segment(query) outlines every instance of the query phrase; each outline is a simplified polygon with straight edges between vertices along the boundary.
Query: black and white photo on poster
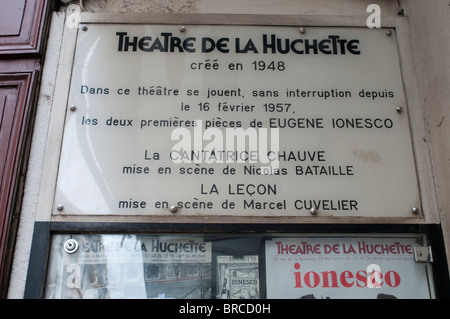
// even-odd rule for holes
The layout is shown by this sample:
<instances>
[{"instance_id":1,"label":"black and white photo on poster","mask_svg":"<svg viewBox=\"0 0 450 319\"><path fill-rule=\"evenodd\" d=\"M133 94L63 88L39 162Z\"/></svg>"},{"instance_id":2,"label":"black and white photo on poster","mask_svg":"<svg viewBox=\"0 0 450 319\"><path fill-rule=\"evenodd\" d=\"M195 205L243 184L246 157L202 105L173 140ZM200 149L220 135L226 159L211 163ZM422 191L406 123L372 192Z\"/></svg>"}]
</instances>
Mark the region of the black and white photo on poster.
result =
<instances>
[{"instance_id":1,"label":"black and white photo on poster","mask_svg":"<svg viewBox=\"0 0 450 319\"><path fill-rule=\"evenodd\" d=\"M232 256L217 256L217 299L260 299L259 274L259 270L258 255L249 255L241 258Z\"/></svg>"}]
</instances>

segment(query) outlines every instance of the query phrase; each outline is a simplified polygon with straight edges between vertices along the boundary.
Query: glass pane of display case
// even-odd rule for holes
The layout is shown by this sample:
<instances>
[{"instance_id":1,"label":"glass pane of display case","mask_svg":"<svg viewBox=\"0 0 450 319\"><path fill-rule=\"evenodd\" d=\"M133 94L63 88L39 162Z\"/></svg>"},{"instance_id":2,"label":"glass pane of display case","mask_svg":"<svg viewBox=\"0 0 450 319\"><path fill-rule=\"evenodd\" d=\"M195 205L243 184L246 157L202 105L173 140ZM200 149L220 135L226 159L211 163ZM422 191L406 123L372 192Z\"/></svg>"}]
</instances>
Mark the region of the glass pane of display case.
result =
<instances>
[{"instance_id":1,"label":"glass pane of display case","mask_svg":"<svg viewBox=\"0 0 450 319\"><path fill-rule=\"evenodd\" d=\"M416 250L426 248L424 235L388 235L384 236L363 234L352 236L347 235L299 234L255 234L251 235L231 234L167 234L163 235L139 234L102 234L70 235L53 235L44 298L131 299L296 299L304 298L319 299L434 298L434 290L429 260L417 257Z\"/></svg>"},{"instance_id":2,"label":"glass pane of display case","mask_svg":"<svg viewBox=\"0 0 450 319\"><path fill-rule=\"evenodd\" d=\"M61 298L114 299L131 298L135 299L150 298L192 299L203 298L211 298L211 243L204 242L201 237L146 236L138 235L117 235L57 235L53 237L50 262L45 294L45 298Z\"/></svg>"}]
</instances>

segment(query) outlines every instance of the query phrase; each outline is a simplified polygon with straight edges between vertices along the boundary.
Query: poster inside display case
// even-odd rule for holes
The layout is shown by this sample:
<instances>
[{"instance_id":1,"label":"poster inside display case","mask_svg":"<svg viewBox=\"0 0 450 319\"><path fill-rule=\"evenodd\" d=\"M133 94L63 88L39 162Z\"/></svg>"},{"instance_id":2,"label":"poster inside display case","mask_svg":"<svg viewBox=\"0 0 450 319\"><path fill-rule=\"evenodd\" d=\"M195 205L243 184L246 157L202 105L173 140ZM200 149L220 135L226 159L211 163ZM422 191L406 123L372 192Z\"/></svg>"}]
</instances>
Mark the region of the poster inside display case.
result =
<instances>
[{"instance_id":1,"label":"poster inside display case","mask_svg":"<svg viewBox=\"0 0 450 319\"><path fill-rule=\"evenodd\" d=\"M352 237L345 235L291 235L257 234L245 236L237 234L194 234L184 235L102 234L68 235L53 235L44 298L61 299L234 299L392 299L403 298L423 299L434 298L434 289L430 264L426 262L417 262L414 253L415 249L426 246L425 238L420 235L394 235L388 236L360 235Z\"/></svg>"},{"instance_id":2,"label":"poster inside display case","mask_svg":"<svg viewBox=\"0 0 450 319\"><path fill-rule=\"evenodd\" d=\"M144 236L124 234L122 235L80 235L70 238L66 235L58 235L53 238L48 276L45 294L45 298L116 299L194 299L211 298L211 243L204 242L202 238L189 237Z\"/></svg>"},{"instance_id":3,"label":"poster inside display case","mask_svg":"<svg viewBox=\"0 0 450 319\"><path fill-rule=\"evenodd\" d=\"M417 237L367 237L363 236L358 238L346 237L308 237L276 238L266 241L267 298L296 299L427 299L432 297L433 291L426 263L419 263L414 260L414 247L423 245L423 238Z\"/></svg>"}]
</instances>

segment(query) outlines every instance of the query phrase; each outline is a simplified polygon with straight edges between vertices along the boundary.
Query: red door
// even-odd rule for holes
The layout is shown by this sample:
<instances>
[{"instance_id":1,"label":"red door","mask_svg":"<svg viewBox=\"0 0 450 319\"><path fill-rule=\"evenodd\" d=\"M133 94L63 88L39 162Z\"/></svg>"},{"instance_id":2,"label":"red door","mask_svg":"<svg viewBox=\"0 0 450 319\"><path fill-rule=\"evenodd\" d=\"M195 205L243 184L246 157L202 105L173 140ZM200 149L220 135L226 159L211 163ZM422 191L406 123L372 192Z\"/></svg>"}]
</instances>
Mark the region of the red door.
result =
<instances>
[{"instance_id":1,"label":"red door","mask_svg":"<svg viewBox=\"0 0 450 319\"><path fill-rule=\"evenodd\" d=\"M19 167L21 151L21 143L23 139L22 128L22 123L24 119L24 110L27 91L30 75L0 75L0 261L1 259L0 268L0 283L2 288L2 292L6 291L5 283L7 283L9 274L8 268L10 264L12 256L12 252L18 218L15 214L15 207L17 192L16 186L22 174L21 173Z\"/></svg>"},{"instance_id":2,"label":"red door","mask_svg":"<svg viewBox=\"0 0 450 319\"><path fill-rule=\"evenodd\" d=\"M5 298L7 294L11 264L13 258L14 246L19 217L29 150L35 107L35 98L38 87L38 78L42 64L44 47L50 9L48 0L0 0L0 298Z\"/></svg>"}]
</instances>

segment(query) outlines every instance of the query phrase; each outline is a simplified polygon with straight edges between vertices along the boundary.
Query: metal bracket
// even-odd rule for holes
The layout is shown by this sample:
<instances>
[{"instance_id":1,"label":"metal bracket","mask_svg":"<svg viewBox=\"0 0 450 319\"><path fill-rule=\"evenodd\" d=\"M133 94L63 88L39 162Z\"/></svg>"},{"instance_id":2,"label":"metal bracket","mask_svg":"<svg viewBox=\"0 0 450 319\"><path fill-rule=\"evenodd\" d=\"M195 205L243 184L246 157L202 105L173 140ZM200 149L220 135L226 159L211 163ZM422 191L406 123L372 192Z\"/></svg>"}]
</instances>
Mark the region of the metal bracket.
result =
<instances>
[{"instance_id":1,"label":"metal bracket","mask_svg":"<svg viewBox=\"0 0 450 319\"><path fill-rule=\"evenodd\" d=\"M427 246L423 247L414 247L414 256L415 262L422 263L429 263L433 262L433 258L431 248L431 246Z\"/></svg>"}]
</instances>

